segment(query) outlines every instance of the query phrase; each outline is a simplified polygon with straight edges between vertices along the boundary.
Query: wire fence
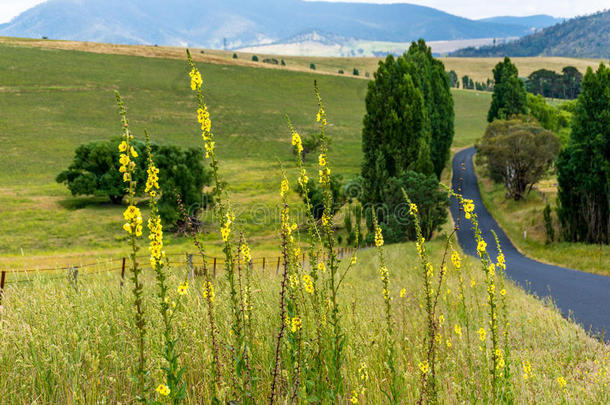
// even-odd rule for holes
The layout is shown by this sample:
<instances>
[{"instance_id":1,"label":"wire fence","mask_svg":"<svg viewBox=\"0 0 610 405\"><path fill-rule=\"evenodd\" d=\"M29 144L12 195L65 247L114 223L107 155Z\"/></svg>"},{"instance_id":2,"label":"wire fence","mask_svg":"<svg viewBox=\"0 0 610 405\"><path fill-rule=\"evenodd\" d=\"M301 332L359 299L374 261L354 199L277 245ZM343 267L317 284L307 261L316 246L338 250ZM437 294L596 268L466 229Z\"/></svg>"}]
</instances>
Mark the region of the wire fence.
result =
<instances>
[{"instance_id":1,"label":"wire fence","mask_svg":"<svg viewBox=\"0 0 610 405\"><path fill-rule=\"evenodd\" d=\"M56 267L4 270L0 271L0 305L6 285L21 285L38 281L50 281L60 279L66 279L74 286L78 281L79 277L103 273L107 273L120 275L121 285L123 285L125 276L130 261L126 256L99 261L75 265ZM171 266L182 264L189 270L189 277L197 276L208 270L213 278L225 268L225 257L218 257L205 254L204 255L186 252L182 253L166 254ZM248 264L252 270L260 270L263 274L269 272L279 273L282 262L282 256L270 256L254 257ZM337 248L335 252L339 258L354 254L357 248ZM303 267L309 262L307 253L303 253L301 259ZM137 259L149 259L148 255L137 255ZM144 266L142 270L152 270L151 266Z\"/></svg>"}]
</instances>

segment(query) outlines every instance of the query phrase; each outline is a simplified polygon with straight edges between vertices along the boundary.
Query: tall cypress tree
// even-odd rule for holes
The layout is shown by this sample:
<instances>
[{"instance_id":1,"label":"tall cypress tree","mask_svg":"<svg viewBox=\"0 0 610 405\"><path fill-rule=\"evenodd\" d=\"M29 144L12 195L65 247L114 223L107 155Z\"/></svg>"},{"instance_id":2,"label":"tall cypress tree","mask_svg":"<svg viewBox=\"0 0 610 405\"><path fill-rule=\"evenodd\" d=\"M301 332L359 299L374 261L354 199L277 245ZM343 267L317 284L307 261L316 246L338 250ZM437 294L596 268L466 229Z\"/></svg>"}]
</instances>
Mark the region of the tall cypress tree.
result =
<instances>
[{"instance_id":1,"label":"tall cypress tree","mask_svg":"<svg viewBox=\"0 0 610 405\"><path fill-rule=\"evenodd\" d=\"M563 236L566 240L594 243L609 243L610 225L610 70L601 64L596 73L589 67L582 81L582 89L578 99L572 126L570 142L567 148L561 152L557 162L558 178L558 216L562 225Z\"/></svg>"},{"instance_id":2,"label":"tall cypress tree","mask_svg":"<svg viewBox=\"0 0 610 405\"><path fill-rule=\"evenodd\" d=\"M403 170L416 167L421 159L419 152L423 143L427 141L424 99L420 90L416 89L412 77L406 70L404 64L399 63L392 55L388 55L384 62L380 62L378 70L374 75L375 79L369 83L366 98L366 111L362 138L364 157L362 168L363 186L362 202L375 204L381 201L383 185L389 177L394 177Z\"/></svg>"},{"instance_id":3,"label":"tall cypress tree","mask_svg":"<svg viewBox=\"0 0 610 405\"><path fill-rule=\"evenodd\" d=\"M507 56L503 61L498 63L493 70L495 84L490 108L488 114L487 121L491 122L495 119L508 119L511 115L524 114L527 112L527 102L525 86L518 76L518 70Z\"/></svg>"}]
</instances>

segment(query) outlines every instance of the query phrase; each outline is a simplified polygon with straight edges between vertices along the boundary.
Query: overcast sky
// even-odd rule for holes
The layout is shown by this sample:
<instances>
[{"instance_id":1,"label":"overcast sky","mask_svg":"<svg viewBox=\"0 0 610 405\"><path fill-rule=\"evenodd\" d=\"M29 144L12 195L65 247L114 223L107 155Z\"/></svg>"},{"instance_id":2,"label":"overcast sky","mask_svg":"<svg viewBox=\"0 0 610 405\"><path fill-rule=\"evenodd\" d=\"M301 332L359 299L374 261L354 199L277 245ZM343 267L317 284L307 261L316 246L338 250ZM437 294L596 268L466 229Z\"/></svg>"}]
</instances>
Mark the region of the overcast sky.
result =
<instances>
[{"instance_id":1,"label":"overcast sky","mask_svg":"<svg viewBox=\"0 0 610 405\"><path fill-rule=\"evenodd\" d=\"M418 4L436 8L457 15L473 19L504 15L520 16L538 14L548 14L558 17L571 17L610 8L610 0L531 0L527 1L519 0L502 0L496 1L482 0L353 0L328 0L332 1L390 3L395 2ZM35 5L43 2L45 0L0 0L0 23L7 22L20 13Z\"/></svg>"}]
</instances>

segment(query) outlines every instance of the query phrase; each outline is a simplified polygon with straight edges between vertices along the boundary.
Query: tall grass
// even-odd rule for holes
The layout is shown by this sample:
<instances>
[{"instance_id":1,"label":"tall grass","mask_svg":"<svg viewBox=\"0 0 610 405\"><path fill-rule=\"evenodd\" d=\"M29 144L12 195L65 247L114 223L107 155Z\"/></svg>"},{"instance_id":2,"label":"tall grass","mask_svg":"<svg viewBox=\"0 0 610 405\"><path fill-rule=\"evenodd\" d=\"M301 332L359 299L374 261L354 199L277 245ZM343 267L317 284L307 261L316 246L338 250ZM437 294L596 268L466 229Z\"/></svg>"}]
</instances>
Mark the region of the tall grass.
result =
<instances>
[{"instance_id":1,"label":"tall grass","mask_svg":"<svg viewBox=\"0 0 610 405\"><path fill-rule=\"evenodd\" d=\"M297 157L296 168L281 170L278 194L280 218L277 243L282 250L280 274L257 274L252 266L253 253L231 207L230 195L221 174L210 112L204 98L204 77L189 57L190 77L197 119L214 178L215 216L222 241L225 266L218 279L207 270L205 246L189 225L193 242L200 253L201 276L187 277L189 263L171 263L164 254L162 227L156 210L157 192L173 193L157 183L157 171L149 151L147 190L151 212L148 220L151 273L137 263L143 219L131 194L125 217L134 287L130 298L121 293L113 274L94 275L77 290L64 283L51 283L36 278L27 288L12 284L5 293L0 324L0 403L130 403L137 399L159 403L354 403L557 402L609 402L608 347L587 337L582 329L562 319L554 308L545 306L504 280L504 256L493 259L486 253L486 243L477 231L479 264L454 252L452 234L441 242L424 241L420 231L415 245L384 246L382 230L375 224L375 250L363 250L348 258L338 254L330 175L328 116L316 85L313 94L317 103L316 121L321 141L317 175L310 179L302 161L301 136L288 119L289 136ZM311 181L318 181L325 197L321 221L316 221L308 208L303 222L299 224L289 197L299 185L306 195ZM131 137L124 108L118 98L124 126L123 166L127 175L139 161L130 148ZM463 204L466 216L478 230L471 202L456 196ZM405 197L418 230L418 208ZM513 364L523 365L523 374L510 369ZM180 204L187 226L190 215ZM128 175L124 178L130 189L134 186Z\"/></svg>"}]
</instances>

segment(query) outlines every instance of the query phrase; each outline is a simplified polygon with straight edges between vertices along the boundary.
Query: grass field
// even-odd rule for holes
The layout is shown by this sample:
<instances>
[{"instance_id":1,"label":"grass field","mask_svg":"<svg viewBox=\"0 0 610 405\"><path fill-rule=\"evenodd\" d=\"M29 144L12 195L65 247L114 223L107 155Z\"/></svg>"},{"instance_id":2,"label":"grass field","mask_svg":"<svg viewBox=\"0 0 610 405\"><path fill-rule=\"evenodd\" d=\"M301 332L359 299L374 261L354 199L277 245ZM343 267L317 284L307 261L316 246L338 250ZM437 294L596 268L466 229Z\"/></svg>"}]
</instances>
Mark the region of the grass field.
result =
<instances>
[{"instance_id":1,"label":"grass field","mask_svg":"<svg viewBox=\"0 0 610 405\"><path fill-rule=\"evenodd\" d=\"M81 275L78 295L65 279L50 282L43 278L24 284L9 284L4 298L0 324L0 404L29 403L52 404L132 403L137 392L133 372L137 360L129 290L120 290L118 274ZM507 285L508 313L512 376L516 403L600 404L609 402L610 348L587 336L581 328L563 318L551 304L544 304L513 285ZM480 403L487 388L486 368L489 360L489 338L482 344L476 330L488 328L484 275L477 262L462 266L468 312L469 328L459 309L459 272L451 267L439 303L439 313L445 318L440 328L439 372L441 403ZM386 349L383 343L384 318L376 252L372 249L360 253L357 266L348 274L339 296L343 314L342 323L347 339L344 372L348 391L360 385L358 368L365 362L369 373L361 403L381 403L386 400L382 393L387 387ZM425 316L422 307L421 277L413 244L389 246L386 250L386 262L389 269L397 350L394 364L400 371L400 385L404 403L413 403L417 399L420 381L418 364L422 359L421 347ZM202 297L202 278L194 278L184 302L184 307L175 320L175 326L182 337L180 343L189 403L209 401L210 353L205 301ZM254 326L253 372L260 380L256 394L262 402L268 395L276 326L277 296L280 280L273 271L262 274L257 266L253 283ZM147 313L147 354L153 383L160 381L161 326L155 308L154 284L149 272L145 285L145 309ZM223 276L215 280L217 293L219 328L222 341L230 340L229 326L228 289ZM439 264L442 243L428 244L435 266ZM173 268L170 283L178 285L183 268ZM309 306L303 331L313 330ZM524 378L524 366L531 363L531 376ZM565 378L566 386L562 390L556 380ZM401 288L406 288L405 298L398 295ZM455 333L455 325L461 326L461 334Z\"/></svg>"},{"instance_id":2,"label":"grass field","mask_svg":"<svg viewBox=\"0 0 610 405\"><path fill-rule=\"evenodd\" d=\"M505 198L505 187L501 184L496 184L484 176L482 168L477 167L480 188L482 197L486 207L498 222L516 247L527 256L552 264L610 276L610 248L606 245L590 245L582 243L572 243L557 241L561 238L559 225L555 212L553 212L555 235L555 241L546 245L546 233L543 218L543 210L548 202L555 211L557 191L555 175L542 180L523 200L517 202Z\"/></svg>"},{"instance_id":3,"label":"grass field","mask_svg":"<svg viewBox=\"0 0 610 405\"><path fill-rule=\"evenodd\" d=\"M95 139L105 139L119 134L120 127L113 91L121 91L127 105L132 127L141 138L145 127L150 131L155 142L200 147L200 136L192 118L193 107L184 60L179 60L0 45L0 138L6 150L0 158L0 203L7 214L0 217L0 225L4 231L0 239L0 263L18 267L55 265L54 255L64 256L63 262L79 262L81 256L118 254L118 243L121 237L121 209L98 198L72 197L64 186L54 183L54 177L70 163L76 146ZM283 115L288 114L301 132L312 131L316 105L313 95L313 81L317 79L327 105L333 142L330 153L335 171L347 179L358 174L361 156L361 130L367 81L350 78L271 69L252 69L245 66L210 63L202 65L215 132L219 139L219 154L223 160L222 171L230 183L237 209L248 215L248 207L255 205L267 206L274 199L279 178L279 161L291 161L290 137ZM456 109L456 147L471 145L484 129L484 115L491 96L487 93L457 90L454 94ZM245 229L256 238L252 241L262 254L277 248L272 240L277 222L258 224L249 221ZM191 245L183 238L174 238L170 246L178 252Z\"/></svg>"}]
</instances>

